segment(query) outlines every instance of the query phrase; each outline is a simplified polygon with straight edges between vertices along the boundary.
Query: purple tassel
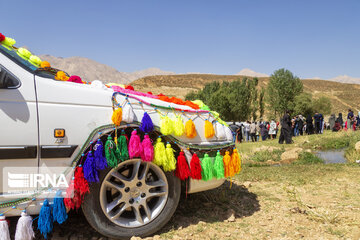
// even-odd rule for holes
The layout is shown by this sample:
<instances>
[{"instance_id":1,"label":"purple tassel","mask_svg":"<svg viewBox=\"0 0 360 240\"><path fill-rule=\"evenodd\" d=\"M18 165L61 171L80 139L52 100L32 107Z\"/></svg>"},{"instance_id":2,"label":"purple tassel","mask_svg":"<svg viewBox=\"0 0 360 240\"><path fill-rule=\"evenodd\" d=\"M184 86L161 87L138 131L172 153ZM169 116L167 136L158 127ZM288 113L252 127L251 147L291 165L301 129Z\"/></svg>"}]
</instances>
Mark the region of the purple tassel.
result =
<instances>
[{"instance_id":1,"label":"purple tassel","mask_svg":"<svg viewBox=\"0 0 360 240\"><path fill-rule=\"evenodd\" d=\"M140 127L140 130L143 132L148 133L154 130L154 126L152 121L148 113L146 112L145 112L142 119Z\"/></svg>"},{"instance_id":2,"label":"purple tassel","mask_svg":"<svg viewBox=\"0 0 360 240\"><path fill-rule=\"evenodd\" d=\"M102 142L99 138L97 141L97 143L94 147L95 150L94 153L96 168L98 170L103 170L108 167L106 157L105 159L104 152L104 147Z\"/></svg>"},{"instance_id":3,"label":"purple tassel","mask_svg":"<svg viewBox=\"0 0 360 240\"><path fill-rule=\"evenodd\" d=\"M136 130L135 130L131 133L131 137L129 143L129 150L128 148L130 158L141 157L142 153L142 148L140 140L140 136L138 135Z\"/></svg>"},{"instance_id":4,"label":"purple tassel","mask_svg":"<svg viewBox=\"0 0 360 240\"><path fill-rule=\"evenodd\" d=\"M142 146L143 152L142 157L141 155L142 160L150 162L153 160L154 156L154 148L152 142L152 141L147 134L146 134L141 144Z\"/></svg>"},{"instance_id":5,"label":"purple tassel","mask_svg":"<svg viewBox=\"0 0 360 240\"><path fill-rule=\"evenodd\" d=\"M90 152L89 150L88 155L84 164L83 170L85 179L89 182L99 182L98 173L96 169L96 164L95 159L91 150Z\"/></svg>"}]
</instances>

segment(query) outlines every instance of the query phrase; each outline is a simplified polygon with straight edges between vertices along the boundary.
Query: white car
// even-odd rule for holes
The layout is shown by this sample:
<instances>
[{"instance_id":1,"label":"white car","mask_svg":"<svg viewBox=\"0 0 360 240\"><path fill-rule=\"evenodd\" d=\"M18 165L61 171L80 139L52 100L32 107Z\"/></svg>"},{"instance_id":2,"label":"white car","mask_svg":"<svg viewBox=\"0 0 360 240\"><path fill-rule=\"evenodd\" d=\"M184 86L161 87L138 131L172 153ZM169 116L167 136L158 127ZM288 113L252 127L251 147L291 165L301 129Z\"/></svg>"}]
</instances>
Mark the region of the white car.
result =
<instances>
[{"instance_id":1,"label":"white car","mask_svg":"<svg viewBox=\"0 0 360 240\"><path fill-rule=\"evenodd\" d=\"M2 176L4 167L28 167L36 168L40 166L55 167L67 167L71 170L74 164L89 147L91 141L95 141L100 137L104 142L108 134L114 132L114 126L111 121L112 111L112 96L114 92L111 88L104 89L96 88L88 84L80 84L55 80L54 75L49 71L40 70L17 54L15 49L6 48L0 44L0 168ZM87 194L82 205L83 212L90 225L103 235L113 238L128 238L134 235L139 236L146 236L152 234L162 228L169 220L175 211L178 204L181 192L181 181L171 172L165 172L159 167L151 162L144 162L139 159L131 159L121 163L115 168L108 168L100 172L100 182L90 184L90 194ZM37 215L44 199L30 198L41 187L37 186L30 190L25 197L23 192L5 192L3 187L5 176L0 179L0 213L6 212L5 216L20 216L21 210L15 209L8 211L13 206L27 206L27 213ZM199 134L194 138L168 136L176 145L175 150L184 150L188 163L192 157L187 147L192 146L212 150L223 150L233 148L233 139L219 139L215 137L208 139L203 135L204 121L200 117L193 119ZM133 104L136 118L133 123L120 125L117 129L125 129L129 137L132 129L138 129L144 110L155 110L152 106L145 104L141 106L135 103L147 102L161 106L177 109L189 110L191 107L165 102L144 96L136 96L128 94L128 101ZM114 172L125 171L146 172L151 175L147 183L143 184L135 178L123 179L123 183L129 193L123 196L116 193L116 187L111 184ZM203 181L188 179L188 193L192 193L212 189L221 185L225 180L217 180ZM148 196L142 196L148 204L147 208L135 204L133 200L151 187L151 183L156 187L153 193ZM120 207L125 202L127 207L122 206L124 214L113 214L111 210ZM155 126L159 126L160 117L158 113L151 116ZM174 111L159 108L162 113L173 117ZM55 137L54 131L65 132L65 136L59 138ZM121 103L127 97L119 94L116 99ZM187 113L194 116L199 113ZM210 117L210 121L215 120Z\"/></svg>"}]
</instances>

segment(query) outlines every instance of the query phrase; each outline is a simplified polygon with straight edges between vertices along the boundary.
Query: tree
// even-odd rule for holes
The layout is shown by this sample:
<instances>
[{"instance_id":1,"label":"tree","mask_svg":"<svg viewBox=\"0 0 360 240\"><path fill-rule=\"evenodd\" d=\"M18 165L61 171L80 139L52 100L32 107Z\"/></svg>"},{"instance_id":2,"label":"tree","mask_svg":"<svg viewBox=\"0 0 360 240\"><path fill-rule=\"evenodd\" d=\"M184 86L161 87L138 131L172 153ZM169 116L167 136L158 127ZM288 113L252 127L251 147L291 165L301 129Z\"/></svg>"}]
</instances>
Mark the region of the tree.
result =
<instances>
[{"instance_id":1,"label":"tree","mask_svg":"<svg viewBox=\"0 0 360 240\"><path fill-rule=\"evenodd\" d=\"M324 115L329 115L331 112L332 107L331 100L328 98L323 96L319 98L314 100L313 103L313 109L317 112L322 113Z\"/></svg>"},{"instance_id":2,"label":"tree","mask_svg":"<svg viewBox=\"0 0 360 240\"><path fill-rule=\"evenodd\" d=\"M294 100L295 96L299 95L303 90L303 85L299 78L293 75L293 73L283 68L275 71L270 77L270 80L267 89L267 98L270 108L273 112L275 116L283 113L287 110L294 111Z\"/></svg>"},{"instance_id":3,"label":"tree","mask_svg":"<svg viewBox=\"0 0 360 240\"><path fill-rule=\"evenodd\" d=\"M259 110L260 118L263 118L264 114L265 103L264 98L265 94L265 90L266 89L262 88L259 96Z\"/></svg>"},{"instance_id":4,"label":"tree","mask_svg":"<svg viewBox=\"0 0 360 240\"><path fill-rule=\"evenodd\" d=\"M295 103L294 110L294 114L297 115L301 114L302 115L306 116L310 114L311 115L315 114L314 113L312 95L309 93L302 93L300 94L294 98L294 105Z\"/></svg>"}]
</instances>

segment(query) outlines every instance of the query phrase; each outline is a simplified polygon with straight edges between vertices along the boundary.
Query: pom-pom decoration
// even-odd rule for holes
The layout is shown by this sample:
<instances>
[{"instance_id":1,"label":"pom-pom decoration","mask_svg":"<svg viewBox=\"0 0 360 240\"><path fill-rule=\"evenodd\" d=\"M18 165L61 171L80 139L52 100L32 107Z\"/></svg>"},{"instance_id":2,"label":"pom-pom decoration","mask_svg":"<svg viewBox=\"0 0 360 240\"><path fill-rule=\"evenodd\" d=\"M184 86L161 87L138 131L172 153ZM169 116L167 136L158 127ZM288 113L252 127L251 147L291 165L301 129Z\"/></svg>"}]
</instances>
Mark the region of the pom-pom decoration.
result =
<instances>
[{"instance_id":1,"label":"pom-pom decoration","mask_svg":"<svg viewBox=\"0 0 360 240\"><path fill-rule=\"evenodd\" d=\"M112 117L111 119L113 123L117 126L120 126L122 120L122 116L123 112L121 107L117 108L117 109L113 111Z\"/></svg>"},{"instance_id":2,"label":"pom-pom decoration","mask_svg":"<svg viewBox=\"0 0 360 240\"><path fill-rule=\"evenodd\" d=\"M80 196L81 200L82 200L85 194L89 192L89 186L84 176L82 165L80 165L76 167L74 177L74 191L76 191Z\"/></svg>"},{"instance_id":3,"label":"pom-pom decoration","mask_svg":"<svg viewBox=\"0 0 360 240\"><path fill-rule=\"evenodd\" d=\"M42 61L40 65L41 68L51 68L51 64L50 63L46 61Z\"/></svg>"},{"instance_id":4,"label":"pom-pom decoration","mask_svg":"<svg viewBox=\"0 0 360 240\"><path fill-rule=\"evenodd\" d=\"M132 107L130 103L129 103L125 104L125 105L123 109L123 113L122 120L123 121L127 123L133 123L135 119L135 114Z\"/></svg>"},{"instance_id":5,"label":"pom-pom decoration","mask_svg":"<svg viewBox=\"0 0 360 240\"><path fill-rule=\"evenodd\" d=\"M123 132L120 137L119 140L118 148L120 152L120 160L123 161L128 160L130 158L129 155L128 148L127 139L124 132Z\"/></svg>"},{"instance_id":6,"label":"pom-pom decoration","mask_svg":"<svg viewBox=\"0 0 360 240\"><path fill-rule=\"evenodd\" d=\"M213 177L213 173L214 169L213 168L213 164L212 160L209 156L208 154L204 154L204 156L202 160L201 159L202 176L202 180L207 181L212 179Z\"/></svg>"},{"instance_id":7,"label":"pom-pom decoration","mask_svg":"<svg viewBox=\"0 0 360 240\"><path fill-rule=\"evenodd\" d=\"M154 130L154 126L152 121L148 113L146 112L145 112L142 119L140 126L140 130L143 132L148 133Z\"/></svg>"},{"instance_id":8,"label":"pom-pom decoration","mask_svg":"<svg viewBox=\"0 0 360 240\"><path fill-rule=\"evenodd\" d=\"M96 169L99 170L104 170L106 167L107 169L107 161L104 155L104 147L102 142L101 139L98 139L94 147L94 154Z\"/></svg>"},{"instance_id":9,"label":"pom-pom decoration","mask_svg":"<svg viewBox=\"0 0 360 240\"><path fill-rule=\"evenodd\" d=\"M126 89L134 91L134 87L130 85L126 85L125 88Z\"/></svg>"},{"instance_id":10,"label":"pom-pom decoration","mask_svg":"<svg viewBox=\"0 0 360 240\"><path fill-rule=\"evenodd\" d=\"M64 199L64 203L66 207L68 210L75 209L76 204L75 201L76 200L75 196L74 181L74 177L71 181L69 186L66 191L66 197Z\"/></svg>"},{"instance_id":11,"label":"pom-pom decoration","mask_svg":"<svg viewBox=\"0 0 360 240\"><path fill-rule=\"evenodd\" d=\"M166 160L163 165L163 166L164 171L172 171L176 169L176 159L174 154L175 150L172 148L171 144L167 143L165 151L166 153Z\"/></svg>"},{"instance_id":12,"label":"pom-pom decoration","mask_svg":"<svg viewBox=\"0 0 360 240\"><path fill-rule=\"evenodd\" d=\"M16 42L14 39L7 37L5 37L5 40L4 40L0 43L4 45L3 46L10 50L11 50L11 49Z\"/></svg>"},{"instance_id":13,"label":"pom-pom decoration","mask_svg":"<svg viewBox=\"0 0 360 240\"><path fill-rule=\"evenodd\" d=\"M233 177L235 174L231 159L231 157L229 151L226 151L224 157L223 156L224 169L224 173L225 177Z\"/></svg>"},{"instance_id":14,"label":"pom-pom decoration","mask_svg":"<svg viewBox=\"0 0 360 240\"><path fill-rule=\"evenodd\" d=\"M186 180L190 175L190 170L185 156L183 151L181 151L178 157L177 162L177 166L176 171L175 173L177 177L181 180Z\"/></svg>"},{"instance_id":15,"label":"pom-pom decoration","mask_svg":"<svg viewBox=\"0 0 360 240\"><path fill-rule=\"evenodd\" d=\"M226 139L226 135L225 130L223 125L217 121L216 120L215 129L215 133L217 134L215 134L218 139Z\"/></svg>"},{"instance_id":16,"label":"pom-pom decoration","mask_svg":"<svg viewBox=\"0 0 360 240\"><path fill-rule=\"evenodd\" d=\"M214 177L216 177L218 179L224 178L224 166L223 157L218 150L216 157L215 156L214 167Z\"/></svg>"},{"instance_id":17,"label":"pom-pom decoration","mask_svg":"<svg viewBox=\"0 0 360 240\"><path fill-rule=\"evenodd\" d=\"M163 166L167 160L166 151L165 152L165 147L164 143L163 143L161 138L159 137L156 141L155 145L154 146L154 161L153 159L154 164L158 165L159 166Z\"/></svg>"},{"instance_id":18,"label":"pom-pom decoration","mask_svg":"<svg viewBox=\"0 0 360 240\"><path fill-rule=\"evenodd\" d=\"M215 132L213 126L211 122L207 120L205 120L205 137L208 138L212 138L215 134Z\"/></svg>"},{"instance_id":19,"label":"pom-pom decoration","mask_svg":"<svg viewBox=\"0 0 360 240\"><path fill-rule=\"evenodd\" d=\"M136 130L133 130L130 137L128 149L130 158L141 157L143 149L140 141L140 136L138 135Z\"/></svg>"},{"instance_id":20,"label":"pom-pom decoration","mask_svg":"<svg viewBox=\"0 0 360 240\"><path fill-rule=\"evenodd\" d=\"M52 231L53 227L53 217L51 213L51 208L47 199L45 199L42 206L39 214L38 223L38 229L44 237L46 239L47 239L47 235Z\"/></svg>"},{"instance_id":21,"label":"pom-pom decoration","mask_svg":"<svg viewBox=\"0 0 360 240\"><path fill-rule=\"evenodd\" d=\"M32 225L33 221L31 216L27 214L25 210L21 212L21 216L18 220L16 227L15 236L15 240L31 240L36 237L35 236ZM1 240L1 236L0 238Z\"/></svg>"},{"instance_id":22,"label":"pom-pom decoration","mask_svg":"<svg viewBox=\"0 0 360 240\"><path fill-rule=\"evenodd\" d=\"M60 224L64 223L66 221L68 217L66 209L64 204L64 200L61 196L61 190L58 190L54 199L53 214L53 218L54 222L58 222Z\"/></svg>"},{"instance_id":23,"label":"pom-pom decoration","mask_svg":"<svg viewBox=\"0 0 360 240\"><path fill-rule=\"evenodd\" d=\"M107 140L105 144L105 154L107 161L108 166L112 168L116 167L118 164L120 160L120 152L117 146L114 141L113 141L111 136L108 136Z\"/></svg>"},{"instance_id":24,"label":"pom-pom decoration","mask_svg":"<svg viewBox=\"0 0 360 240\"><path fill-rule=\"evenodd\" d=\"M141 157L143 161L151 162L153 160L154 156L154 148L152 144L152 142L149 136L146 134L141 144L142 145L143 153Z\"/></svg>"},{"instance_id":25,"label":"pom-pom decoration","mask_svg":"<svg viewBox=\"0 0 360 240\"><path fill-rule=\"evenodd\" d=\"M201 180L202 176L201 172L202 172L200 161L196 153L194 153L190 162L190 176L192 179Z\"/></svg>"},{"instance_id":26,"label":"pom-pom decoration","mask_svg":"<svg viewBox=\"0 0 360 240\"><path fill-rule=\"evenodd\" d=\"M73 75L72 77L71 75L67 81L70 82L78 83L82 84L83 82L79 76Z\"/></svg>"},{"instance_id":27,"label":"pom-pom decoration","mask_svg":"<svg viewBox=\"0 0 360 240\"><path fill-rule=\"evenodd\" d=\"M6 37L1 33L0 34L0 42L4 41Z\"/></svg>"},{"instance_id":28,"label":"pom-pom decoration","mask_svg":"<svg viewBox=\"0 0 360 240\"><path fill-rule=\"evenodd\" d=\"M234 169L235 174L240 172L241 170L241 161L240 156L237 149L234 149L231 157L231 161Z\"/></svg>"},{"instance_id":29,"label":"pom-pom decoration","mask_svg":"<svg viewBox=\"0 0 360 240\"><path fill-rule=\"evenodd\" d=\"M160 132L164 135L171 135L173 133L174 125L173 120L172 120L167 116L161 116L160 127Z\"/></svg>"},{"instance_id":30,"label":"pom-pom decoration","mask_svg":"<svg viewBox=\"0 0 360 240\"><path fill-rule=\"evenodd\" d=\"M31 52L28 50L24 48L18 48L17 50L17 54L21 57L26 60L30 60L29 59L31 55Z\"/></svg>"},{"instance_id":31,"label":"pom-pom decoration","mask_svg":"<svg viewBox=\"0 0 360 240\"><path fill-rule=\"evenodd\" d=\"M176 117L174 121L174 135L177 136L182 136L184 134L185 130L185 129L182 118L180 117L182 116L176 116Z\"/></svg>"},{"instance_id":32,"label":"pom-pom decoration","mask_svg":"<svg viewBox=\"0 0 360 240\"><path fill-rule=\"evenodd\" d=\"M5 217L6 216L0 215L0 239L3 240L11 240L10 236L9 227L8 223Z\"/></svg>"},{"instance_id":33,"label":"pom-pom decoration","mask_svg":"<svg viewBox=\"0 0 360 240\"><path fill-rule=\"evenodd\" d=\"M96 168L96 164L94 156L92 151L89 151L83 167L84 175L85 179L89 182L99 182L98 173L97 169Z\"/></svg>"},{"instance_id":34,"label":"pom-pom decoration","mask_svg":"<svg viewBox=\"0 0 360 240\"><path fill-rule=\"evenodd\" d=\"M39 67L42 62L42 61L38 56L32 55L31 55L29 59L29 62L36 66L37 67Z\"/></svg>"},{"instance_id":35,"label":"pom-pom decoration","mask_svg":"<svg viewBox=\"0 0 360 240\"><path fill-rule=\"evenodd\" d=\"M185 133L188 138L193 138L197 136L195 135L197 135L195 126L194 122L190 119L186 122L185 127Z\"/></svg>"},{"instance_id":36,"label":"pom-pom decoration","mask_svg":"<svg viewBox=\"0 0 360 240\"><path fill-rule=\"evenodd\" d=\"M66 81L70 78L64 73L66 72L60 71L59 70L56 74L55 79L57 80Z\"/></svg>"},{"instance_id":37,"label":"pom-pom decoration","mask_svg":"<svg viewBox=\"0 0 360 240\"><path fill-rule=\"evenodd\" d=\"M229 127L224 127L225 131L226 139L228 141L233 141L234 139L234 137L232 131Z\"/></svg>"}]
</instances>

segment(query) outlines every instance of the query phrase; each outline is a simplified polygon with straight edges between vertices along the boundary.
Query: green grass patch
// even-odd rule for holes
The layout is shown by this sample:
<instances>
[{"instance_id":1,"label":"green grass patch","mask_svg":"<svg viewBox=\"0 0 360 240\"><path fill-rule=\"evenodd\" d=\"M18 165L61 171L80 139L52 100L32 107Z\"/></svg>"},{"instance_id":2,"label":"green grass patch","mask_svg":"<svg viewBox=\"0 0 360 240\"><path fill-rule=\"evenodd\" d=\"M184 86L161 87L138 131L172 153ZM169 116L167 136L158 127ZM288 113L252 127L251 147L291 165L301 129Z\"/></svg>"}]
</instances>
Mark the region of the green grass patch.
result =
<instances>
[{"instance_id":1,"label":"green grass patch","mask_svg":"<svg viewBox=\"0 0 360 240\"><path fill-rule=\"evenodd\" d=\"M321 164L325 162L320 158L314 154L312 153L306 152L302 152L301 154L300 152L299 158L298 160L292 163L293 164L297 165L300 164Z\"/></svg>"},{"instance_id":2,"label":"green grass patch","mask_svg":"<svg viewBox=\"0 0 360 240\"><path fill-rule=\"evenodd\" d=\"M284 149L280 150L276 149L272 151L259 151L254 153L250 158L250 160L255 161L253 162L258 162L263 163L269 160L276 161L280 161L281 159L281 154L285 151Z\"/></svg>"}]
</instances>

